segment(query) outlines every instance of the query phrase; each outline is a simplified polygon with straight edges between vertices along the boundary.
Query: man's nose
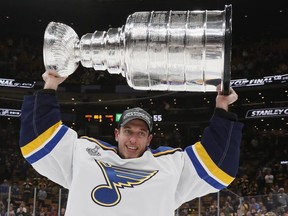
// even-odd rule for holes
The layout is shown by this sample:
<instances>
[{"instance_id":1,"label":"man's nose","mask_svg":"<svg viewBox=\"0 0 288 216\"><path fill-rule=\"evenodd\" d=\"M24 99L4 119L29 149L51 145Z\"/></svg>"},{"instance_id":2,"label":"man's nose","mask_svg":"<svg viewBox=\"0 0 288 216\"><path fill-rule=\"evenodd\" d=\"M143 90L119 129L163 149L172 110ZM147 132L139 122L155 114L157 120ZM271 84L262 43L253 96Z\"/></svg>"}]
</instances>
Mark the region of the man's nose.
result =
<instances>
[{"instance_id":1,"label":"man's nose","mask_svg":"<svg viewBox=\"0 0 288 216\"><path fill-rule=\"evenodd\" d=\"M134 133L132 136L131 134L130 141L131 143L135 143L137 139L136 135Z\"/></svg>"}]
</instances>

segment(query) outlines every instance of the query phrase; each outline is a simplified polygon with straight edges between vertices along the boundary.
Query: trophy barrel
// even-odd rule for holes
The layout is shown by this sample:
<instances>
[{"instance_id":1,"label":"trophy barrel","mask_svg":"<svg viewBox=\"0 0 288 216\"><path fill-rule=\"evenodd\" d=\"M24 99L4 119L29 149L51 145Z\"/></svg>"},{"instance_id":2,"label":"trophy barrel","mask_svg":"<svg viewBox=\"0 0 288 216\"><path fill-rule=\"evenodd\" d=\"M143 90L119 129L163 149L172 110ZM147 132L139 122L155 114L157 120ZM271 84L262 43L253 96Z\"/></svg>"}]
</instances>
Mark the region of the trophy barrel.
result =
<instances>
[{"instance_id":1,"label":"trophy barrel","mask_svg":"<svg viewBox=\"0 0 288 216\"><path fill-rule=\"evenodd\" d=\"M125 27L125 38L130 40L125 41L126 48L125 61L129 64L125 71L125 76L129 85L135 89L142 90L152 90L185 91L197 92L216 91L217 86L221 85L221 91L226 94L229 92L230 84L231 35L232 29L231 6L226 6L224 11L215 10L211 11L166 11L136 12L128 17Z\"/></svg>"}]
</instances>

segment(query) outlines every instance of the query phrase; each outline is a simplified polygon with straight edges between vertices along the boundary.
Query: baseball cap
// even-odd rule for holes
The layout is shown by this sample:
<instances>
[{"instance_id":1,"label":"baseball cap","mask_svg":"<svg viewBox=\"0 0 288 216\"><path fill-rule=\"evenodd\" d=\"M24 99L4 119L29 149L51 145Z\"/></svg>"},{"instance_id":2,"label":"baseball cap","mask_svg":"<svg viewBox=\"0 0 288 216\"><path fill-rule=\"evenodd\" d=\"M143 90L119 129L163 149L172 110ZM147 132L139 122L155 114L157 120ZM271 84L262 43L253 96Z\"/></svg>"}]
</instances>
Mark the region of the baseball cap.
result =
<instances>
[{"instance_id":1,"label":"baseball cap","mask_svg":"<svg viewBox=\"0 0 288 216\"><path fill-rule=\"evenodd\" d=\"M126 124L130 121L134 119L139 119L144 121L147 125L150 132L151 132L153 127L153 123L151 115L147 112L141 108L137 107L135 108L129 109L124 111L121 116L119 120L118 127L124 126Z\"/></svg>"}]
</instances>

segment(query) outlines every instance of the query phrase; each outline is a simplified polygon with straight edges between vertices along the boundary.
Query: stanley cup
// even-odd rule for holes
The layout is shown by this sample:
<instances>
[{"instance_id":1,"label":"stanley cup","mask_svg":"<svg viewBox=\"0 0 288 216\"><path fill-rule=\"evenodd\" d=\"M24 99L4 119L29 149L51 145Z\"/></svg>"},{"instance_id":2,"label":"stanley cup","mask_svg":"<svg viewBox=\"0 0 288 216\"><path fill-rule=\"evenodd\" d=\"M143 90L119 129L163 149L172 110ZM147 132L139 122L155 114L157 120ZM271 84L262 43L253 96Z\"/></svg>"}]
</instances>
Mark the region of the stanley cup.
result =
<instances>
[{"instance_id":1,"label":"stanley cup","mask_svg":"<svg viewBox=\"0 0 288 216\"><path fill-rule=\"evenodd\" d=\"M74 30L65 24L53 22L49 23L45 31L43 52L44 64L47 70L56 70L60 76L68 76L75 71L81 62L82 66L96 70L106 70L111 74L122 74L126 79L129 86L135 89L140 90L181 91L199 92L216 91L216 86L220 84L223 93L228 95L230 84L231 44L232 30L232 5L226 5L225 10L169 11L136 12L128 16L126 24L118 28L111 28L106 31L97 31L83 35L80 40Z\"/></svg>"}]
</instances>

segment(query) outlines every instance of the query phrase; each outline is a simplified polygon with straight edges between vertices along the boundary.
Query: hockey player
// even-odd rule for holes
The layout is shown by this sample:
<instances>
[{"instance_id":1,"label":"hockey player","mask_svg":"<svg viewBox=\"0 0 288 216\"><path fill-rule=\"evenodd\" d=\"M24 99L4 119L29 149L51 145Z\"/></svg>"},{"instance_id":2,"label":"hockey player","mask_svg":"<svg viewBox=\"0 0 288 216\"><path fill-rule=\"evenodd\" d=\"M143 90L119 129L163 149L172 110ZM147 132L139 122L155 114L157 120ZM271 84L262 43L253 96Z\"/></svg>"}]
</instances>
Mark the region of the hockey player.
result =
<instances>
[{"instance_id":1,"label":"hockey player","mask_svg":"<svg viewBox=\"0 0 288 216\"><path fill-rule=\"evenodd\" d=\"M57 76L57 72L47 71L42 75L45 82L44 89L25 97L22 107L20 141L21 151L26 160L41 174L69 190L66 216L92 216L96 215L105 216L174 216L174 212L180 205L197 197L203 196L209 193L216 192L228 186L235 178L238 168L242 123L237 122L236 115L228 111L228 105L236 101L238 96L232 88L228 96L218 94L216 98L216 107L209 126L205 129L202 140L182 150L178 148L162 147L155 149L148 148L152 138L152 129L153 125L151 116L141 108L135 108L124 111L119 122L119 127L115 129L115 140L119 143L117 148L103 141L89 137L78 137L76 132L63 124L61 120L59 106L57 102L56 89L65 79Z\"/></svg>"}]
</instances>

